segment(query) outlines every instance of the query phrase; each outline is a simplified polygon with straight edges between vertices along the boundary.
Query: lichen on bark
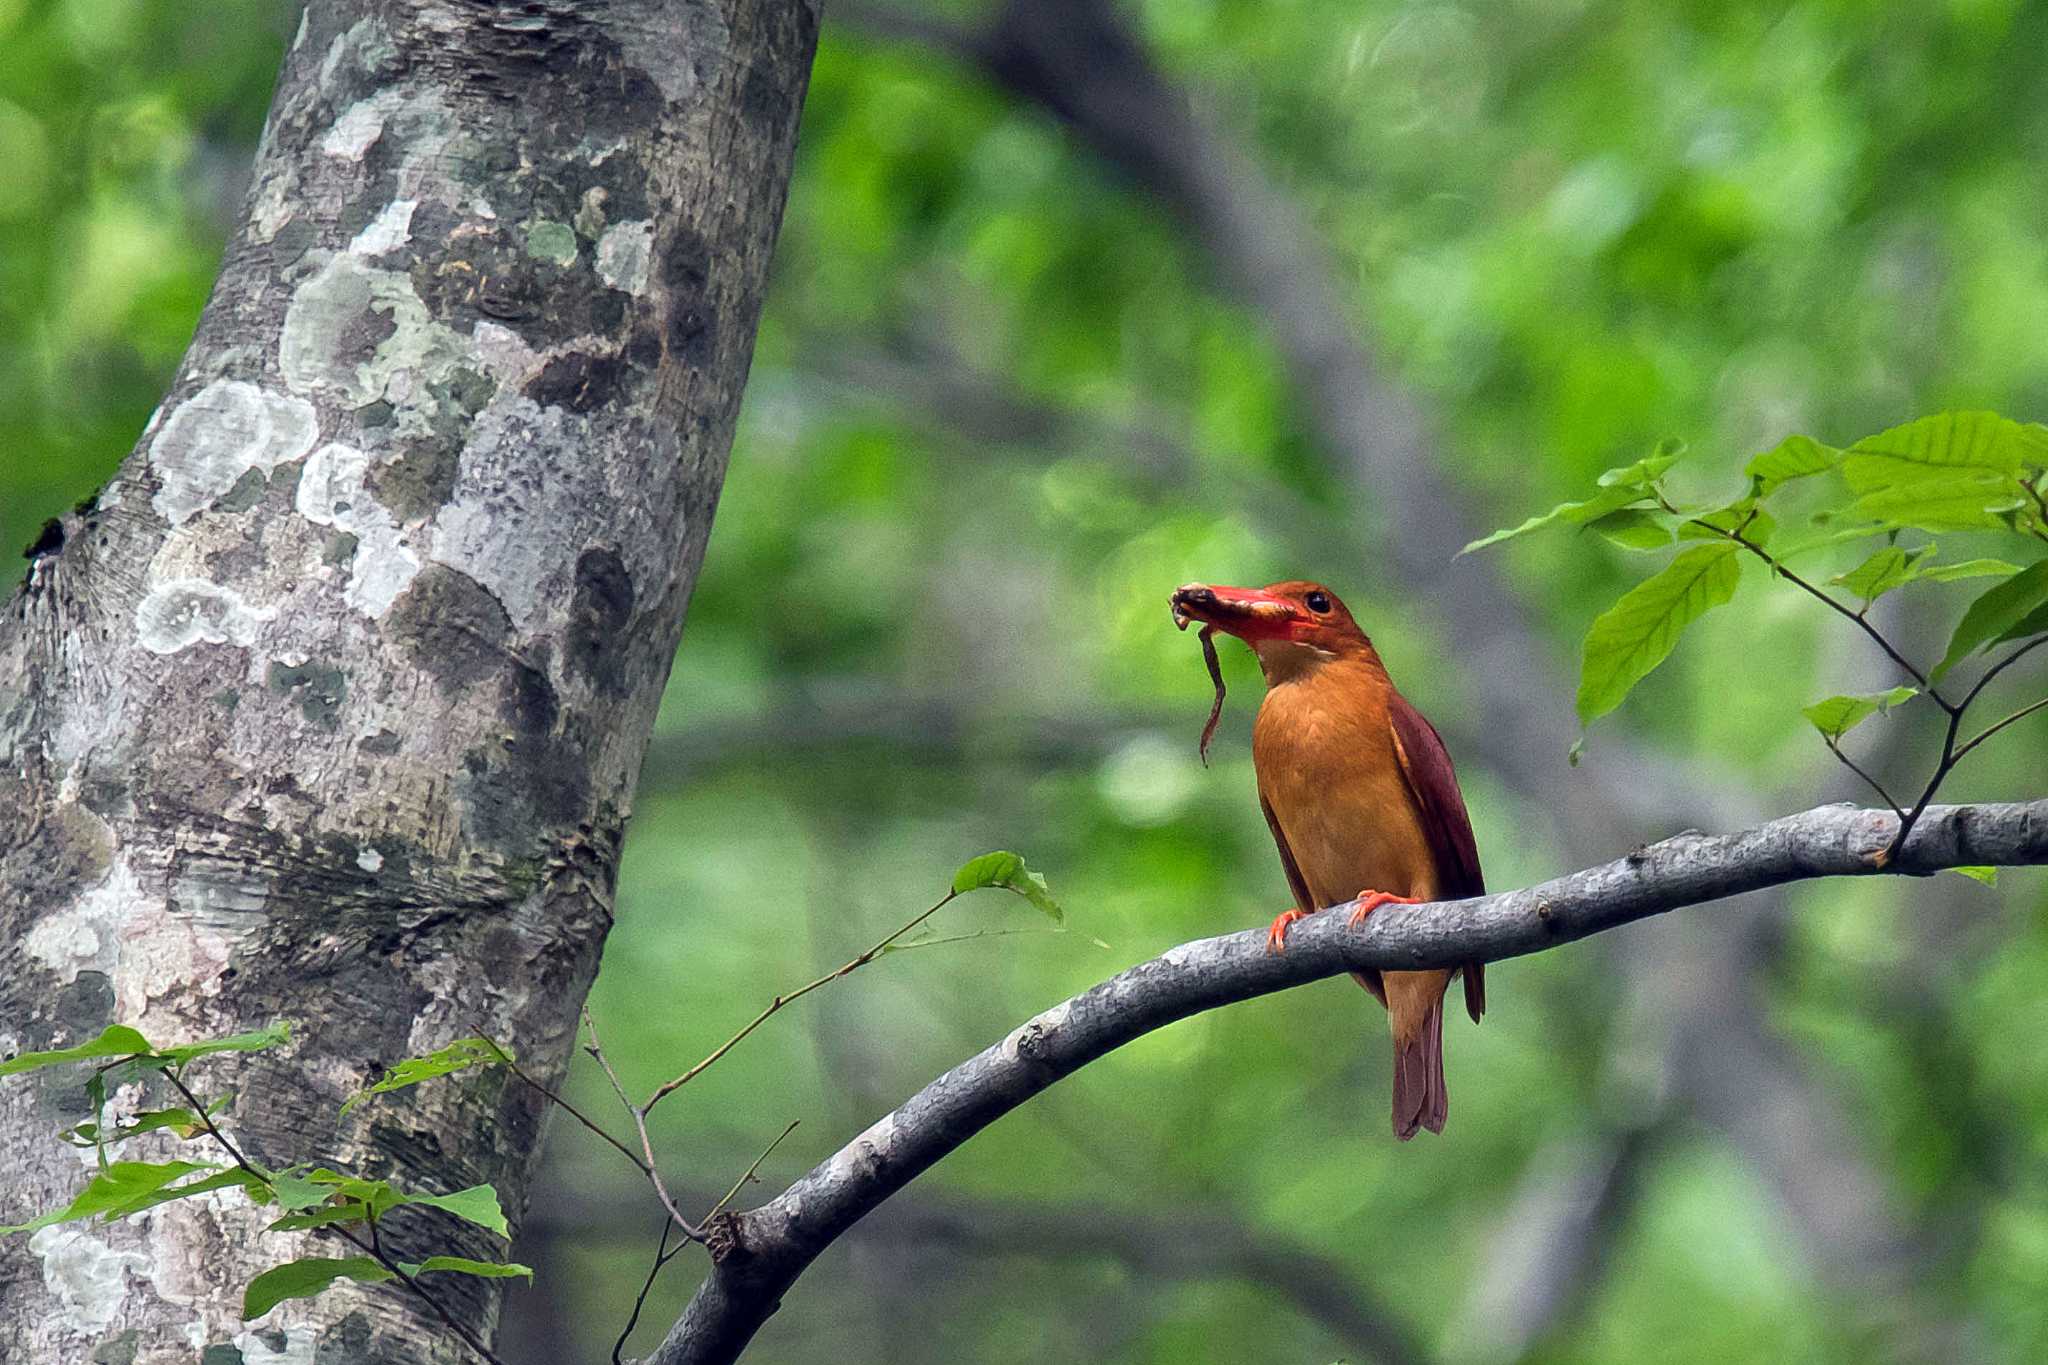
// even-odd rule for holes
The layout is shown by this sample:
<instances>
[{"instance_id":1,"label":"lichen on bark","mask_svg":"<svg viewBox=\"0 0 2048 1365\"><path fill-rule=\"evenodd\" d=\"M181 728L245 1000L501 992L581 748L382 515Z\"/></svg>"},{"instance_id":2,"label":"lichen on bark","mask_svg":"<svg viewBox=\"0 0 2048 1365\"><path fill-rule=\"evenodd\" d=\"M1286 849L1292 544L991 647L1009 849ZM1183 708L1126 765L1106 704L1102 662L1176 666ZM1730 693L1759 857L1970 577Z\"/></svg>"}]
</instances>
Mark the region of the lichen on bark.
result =
<instances>
[{"instance_id":1,"label":"lichen on bark","mask_svg":"<svg viewBox=\"0 0 2048 1365\"><path fill-rule=\"evenodd\" d=\"M47 534L0 622L0 941L27 949L0 957L0 1052L71 1043L116 1020L171 1042L293 1018L302 1028L290 1049L214 1073L240 1090L234 1128L260 1161L318 1157L432 1189L489 1181L520 1207L542 1116L528 1092L482 1078L425 1088L334 1125L339 1102L386 1065L484 1025L547 1073L562 1064L608 922L621 830L715 506L786 182L817 21L815 0L481 4L460 0L345 0L309 9L284 64L241 228L167 400L100 497ZM171 1205L125 1223L0 1241L0 1359L247 1359L451 1360L461 1349L402 1293L350 1285L244 1325L236 1312L245 1280L295 1250L242 1201L226 1196ZM0 1222L18 1221L69 1198L82 1167L53 1131L81 1109L75 1086L0 1083L0 1136L18 1156ZM402 1249L496 1255L488 1236L449 1220L392 1230ZM441 1276L451 1310L486 1330L495 1314L495 1283Z\"/></svg>"}]
</instances>

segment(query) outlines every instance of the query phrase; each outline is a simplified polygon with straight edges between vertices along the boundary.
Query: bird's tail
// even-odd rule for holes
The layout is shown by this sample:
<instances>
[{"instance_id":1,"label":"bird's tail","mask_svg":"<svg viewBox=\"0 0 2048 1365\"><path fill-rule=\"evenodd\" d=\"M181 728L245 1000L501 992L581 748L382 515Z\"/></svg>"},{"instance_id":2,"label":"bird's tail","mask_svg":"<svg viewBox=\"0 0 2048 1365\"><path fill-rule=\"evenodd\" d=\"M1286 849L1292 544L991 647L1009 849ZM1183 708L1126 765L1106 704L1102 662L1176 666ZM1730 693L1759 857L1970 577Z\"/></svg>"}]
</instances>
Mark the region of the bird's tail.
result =
<instances>
[{"instance_id":1,"label":"bird's tail","mask_svg":"<svg viewBox=\"0 0 2048 1365\"><path fill-rule=\"evenodd\" d=\"M1443 995L1439 992L1428 1004L1425 1012L1412 1030L1401 1030L1397 1025L1403 1021L1396 1014L1392 1112L1394 1136L1404 1141L1412 1138L1421 1127L1440 1134L1447 1118L1448 1102L1443 1063Z\"/></svg>"}]
</instances>

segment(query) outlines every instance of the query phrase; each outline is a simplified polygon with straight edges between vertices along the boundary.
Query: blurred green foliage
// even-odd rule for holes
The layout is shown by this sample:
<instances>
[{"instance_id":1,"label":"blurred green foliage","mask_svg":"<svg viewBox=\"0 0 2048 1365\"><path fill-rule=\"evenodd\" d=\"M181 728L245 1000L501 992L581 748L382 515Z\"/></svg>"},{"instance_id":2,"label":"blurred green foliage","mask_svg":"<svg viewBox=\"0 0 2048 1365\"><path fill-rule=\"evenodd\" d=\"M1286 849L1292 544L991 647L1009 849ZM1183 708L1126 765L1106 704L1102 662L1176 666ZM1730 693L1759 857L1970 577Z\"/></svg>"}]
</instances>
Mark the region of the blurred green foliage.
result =
<instances>
[{"instance_id":1,"label":"blurred green foliage","mask_svg":"<svg viewBox=\"0 0 2048 1365\"><path fill-rule=\"evenodd\" d=\"M1078 933L994 939L890 956L781 1014L657 1115L656 1139L676 1183L715 1198L792 1117L804 1122L761 1171L773 1191L923 1082L1045 1005L1175 941L1265 920L1286 896L1253 796L1245 735L1260 683L1243 650L1224 653L1232 696L1211 771L1193 758L1209 686L1163 600L1175 583L1319 576L1346 594L1413 698L1451 734L1492 886L1564 871L1552 804L1517 797L1487 770L1488 733L1431 614L1379 574L1375 537L1419 537L1333 473L1256 318L1225 298L1180 228L1051 123L933 53L827 23L739 444L643 788L594 1009L629 1085L651 1085L700 1056L776 994L848 958L933 899L968 854L1015 847L1047 874ZM1170 69L1294 197L1334 254L1361 331L1431 413L1441 458L1501 525L1676 437L1692 442L1704 496L1791 431L1838 443L1944 408L2047 417L2048 7L2006 0L1900 5L1515 0L1496 6L1317 0L1149 0L1131 11ZM1911 1355L1912 1312L1963 1321L1979 1359L2048 1356L2048 912L2035 876L1988 889L1955 879L1804 888L1772 970L1749 999L1847 1112L1901 1224L1927 1243L1911 1307L1829 1279L1731 1135L1681 1121L1652 1154L1615 1243L1535 1361L1860 1360ZM982 1136L903 1197L1222 1216L1329 1257L1448 1359L1473 1359L1474 1313L1534 1161L1644 1104L1658 1025L1598 943L1499 967L1488 1020L1447 1040L1455 1113L1446 1137L1396 1148L1384 1134L1386 1043L1369 1001L1340 981L1184 1022L1096 1065ZM0 0L0 529L12 545L108 475L144 424L202 303L292 16L277 4ZM1034 1245L989 1254L878 1236L836 1249L799 1285L749 1358L1009 1361L1357 1358L1271 1286ZM1857 796L1798 713L1803 703L1896 681L1810 601L1746 583L1616 715L1662 749L1668 782L1737 780L1773 806ZM659 1212L605 1149L564 1125L552 1137L550 1243L515 1250L541 1277L514 1295L509 1354L605 1350L651 1253ZM1562 533L1496 549L1551 638L1563 714L1576 641L1641 570L1628 549ZM2040 795L2042 723L2029 723L1957 774L1953 797ZM1980 583L1956 582L1893 626L1933 651ZM937 933L1035 922L1011 897L949 906ZM1926 760L1904 710L1854 734L1901 726L1897 763ZM686 1256L653 1302L657 1322L691 1287ZM1557 804L1589 778L1556 755ZM575 1093L601 1114L610 1090L586 1074ZM1943 559L2002 553L1954 535Z\"/></svg>"}]
</instances>

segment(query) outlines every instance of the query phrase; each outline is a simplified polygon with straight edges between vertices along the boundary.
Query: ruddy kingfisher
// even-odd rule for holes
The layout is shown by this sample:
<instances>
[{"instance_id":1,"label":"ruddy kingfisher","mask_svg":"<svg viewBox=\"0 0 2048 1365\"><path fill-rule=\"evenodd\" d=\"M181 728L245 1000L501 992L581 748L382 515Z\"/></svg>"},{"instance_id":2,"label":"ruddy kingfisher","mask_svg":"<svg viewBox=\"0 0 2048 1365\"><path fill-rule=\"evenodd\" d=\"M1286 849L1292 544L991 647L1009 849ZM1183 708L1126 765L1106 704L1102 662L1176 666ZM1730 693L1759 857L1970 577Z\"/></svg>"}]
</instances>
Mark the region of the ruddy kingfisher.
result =
<instances>
[{"instance_id":1,"label":"ruddy kingfisher","mask_svg":"<svg viewBox=\"0 0 2048 1365\"><path fill-rule=\"evenodd\" d=\"M1258 795L1295 903L1271 923L1269 948L1283 952L1289 926L1309 913L1356 898L1353 924L1384 904L1456 900L1484 893L1474 837L1450 757L1436 730L1394 686L1373 644L1335 594L1317 582L1287 581L1256 589L1192 583L1177 589L1169 600L1178 626L1199 620L1215 674L1211 631L1233 634L1254 650L1268 687L1254 724L1252 750ZM1483 966L1476 963L1448 970L1355 973L1355 978L1387 1008L1394 1050L1392 1122L1396 1138L1409 1139L1421 1128L1441 1133L1449 1108L1443 1070L1443 1003L1451 978L1462 974L1466 1007L1475 1023L1485 1010Z\"/></svg>"}]
</instances>

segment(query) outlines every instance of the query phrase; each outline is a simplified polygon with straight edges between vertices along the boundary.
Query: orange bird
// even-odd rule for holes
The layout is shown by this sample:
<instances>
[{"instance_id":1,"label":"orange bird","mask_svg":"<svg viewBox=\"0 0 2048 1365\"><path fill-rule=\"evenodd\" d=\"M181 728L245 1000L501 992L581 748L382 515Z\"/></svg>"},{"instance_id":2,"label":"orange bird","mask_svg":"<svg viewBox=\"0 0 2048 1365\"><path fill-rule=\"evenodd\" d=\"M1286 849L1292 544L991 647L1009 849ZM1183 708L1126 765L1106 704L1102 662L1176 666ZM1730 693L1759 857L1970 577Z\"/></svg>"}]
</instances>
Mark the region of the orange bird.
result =
<instances>
[{"instance_id":1,"label":"orange bird","mask_svg":"<svg viewBox=\"0 0 2048 1365\"><path fill-rule=\"evenodd\" d=\"M1211 631L1220 630L1244 640L1256 653L1268 687L1255 722L1252 748L1259 796L1296 905L1275 918L1268 934L1272 950L1284 950L1287 927L1307 914L1357 897L1354 924L1382 904L1456 900L1484 893L1475 842L1451 760L1436 730L1395 688L1369 638L1334 594L1317 583L1289 580L1260 589L1188 584L1170 597L1177 625L1202 620L1205 651ZM1453 975L1463 974L1466 1006L1475 1023L1484 1011L1483 967L1473 963L1454 970L1354 974L1388 1010L1394 1049L1392 1119L1395 1136L1406 1141L1422 1127L1441 1133L1448 1107L1442 1060L1443 1001Z\"/></svg>"}]
</instances>

